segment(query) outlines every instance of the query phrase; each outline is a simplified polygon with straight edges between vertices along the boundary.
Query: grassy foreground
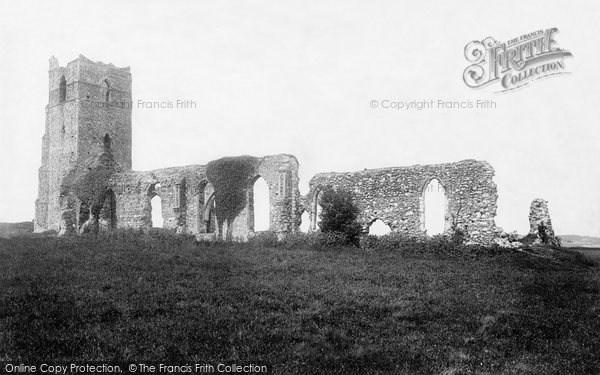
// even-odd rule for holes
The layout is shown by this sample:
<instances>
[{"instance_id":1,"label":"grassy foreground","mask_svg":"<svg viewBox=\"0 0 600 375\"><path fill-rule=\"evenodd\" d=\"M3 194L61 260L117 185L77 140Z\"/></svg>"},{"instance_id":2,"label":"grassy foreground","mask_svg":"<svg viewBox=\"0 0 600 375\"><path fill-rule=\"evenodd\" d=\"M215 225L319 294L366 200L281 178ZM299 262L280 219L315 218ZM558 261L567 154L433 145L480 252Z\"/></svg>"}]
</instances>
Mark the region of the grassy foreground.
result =
<instances>
[{"instance_id":1,"label":"grassy foreground","mask_svg":"<svg viewBox=\"0 0 600 375\"><path fill-rule=\"evenodd\" d=\"M142 236L62 239L39 237L24 237L0 240L0 361L74 360L200 362L267 362L279 374L308 373L490 374L596 374L600 372L600 271L595 264L575 252L544 250L529 254L521 252L467 253L444 256L406 248L387 251L349 249L321 250L197 244L187 239Z\"/></svg>"}]
</instances>

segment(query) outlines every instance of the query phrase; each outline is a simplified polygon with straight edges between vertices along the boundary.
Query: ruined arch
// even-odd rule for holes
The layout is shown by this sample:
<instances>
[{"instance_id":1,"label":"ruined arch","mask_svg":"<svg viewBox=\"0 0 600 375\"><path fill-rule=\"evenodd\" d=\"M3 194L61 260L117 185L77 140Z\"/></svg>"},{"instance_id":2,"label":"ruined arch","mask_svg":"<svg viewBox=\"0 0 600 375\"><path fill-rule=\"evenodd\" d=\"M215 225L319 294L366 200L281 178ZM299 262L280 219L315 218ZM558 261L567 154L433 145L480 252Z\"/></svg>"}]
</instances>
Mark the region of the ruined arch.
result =
<instances>
[{"instance_id":1,"label":"ruined arch","mask_svg":"<svg viewBox=\"0 0 600 375\"><path fill-rule=\"evenodd\" d=\"M443 183L436 177L428 179L422 186L420 197L420 230L428 235L444 234L448 231L450 227L448 211L448 197L446 189Z\"/></svg>"},{"instance_id":2,"label":"ruined arch","mask_svg":"<svg viewBox=\"0 0 600 375\"><path fill-rule=\"evenodd\" d=\"M390 233L391 233L391 227L383 221L380 219L374 219L376 220L372 220L368 227L368 233L371 235L375 235L379 236L386 235Z\"/></svg>"},{"instance_id":3,"label":"ruined arch","mask_svg":"<svg viewBox=\"0 0 600 375\"><path fill-rule=\"evenodd\" d=\"M311 220L310 219L310 213L306 210L303 209L301 214L300 217L300 224L298 228L300 232L306 233L310 231Z\"/></svg>"},{"instance_id":4,"label":"ruined arch","mask_svg":"<svg viewBox=\"0 0 600 375\"><path fill-rule=\"evenodd\" d=\"M164 225L164 220L162 199L160 195L161 183L152 184L148 190L148 194L150 213L150 227L158 228L162 228Z\"/></svg>"},{"instance_id":5,"label":"ruined arch","mask_svg":"<svg viewBox=\"0 0 600 375\"><path fill-rule=\"evenodd\" d=\"M151 211L151 227L158 228L164 228L164 217L162 213L163 206L162 202L162 198L157 194L150 199Z\"/></svg>"},{"instance_id":6,"label":"ruined arch","mask_svg":"<svg viewBox=\"0 0 600 375\"><path fill-rule=\"evenodd\" d=\"M90 219L91 215L91 210L87 203L79 201L78 203L77 212L77 218L76 222L77 228L77 232L80 232L84 224Z\"/></svg>"},{"instance_id":7,"label":"ruined arch","mask_svg":"<svg viewBox=\"0 0 600 375\"><path fill-rule=\"evenodd\" d=\"M266 231L271 229L271 204L270 187L266 179L262 175L258 175L250 180L247 191L247 223L249 231Z\"/></svg>"},{"instance_id":8,"label":"ruined arch","mask_svg":"<svg viewBox=\"0 0 600 375\"><path fill-rule=\"evenodd\" d=\"M204 207L204 211L203 215L204 219L205 227L204 233L218 233L218 221L216 213L216 207L215 192L213 191L208 198L206 203Z\"/></svg>"},{"instance_id":9,"label":"ruined arch","mask_svg":"<svg viewBox=\"0 0 600 375\"><path fill-rule=\"evenodd\" d=\"M116 197L112 189L109 188L104 195L103 201L103 205L100 211L99 216L99 222L100 228L104 230L108 230L113 229L117 227L117 212L116 214L117 204Z\"/></svg>"},{"instance_id":10,"label":"ruined arch","mask_svg":"<svg viewBox=\"0 0 600 375\"><path fill-rule=\"evenodd\" d=\"M317 186L314 190L311 203L311 214L310 223L311 221L310 230L315 231L319 229L318 225L320 221L320 215L322 208L319 202L320 196L324 190L324 186Z\"/></svg>"}]
</instances>

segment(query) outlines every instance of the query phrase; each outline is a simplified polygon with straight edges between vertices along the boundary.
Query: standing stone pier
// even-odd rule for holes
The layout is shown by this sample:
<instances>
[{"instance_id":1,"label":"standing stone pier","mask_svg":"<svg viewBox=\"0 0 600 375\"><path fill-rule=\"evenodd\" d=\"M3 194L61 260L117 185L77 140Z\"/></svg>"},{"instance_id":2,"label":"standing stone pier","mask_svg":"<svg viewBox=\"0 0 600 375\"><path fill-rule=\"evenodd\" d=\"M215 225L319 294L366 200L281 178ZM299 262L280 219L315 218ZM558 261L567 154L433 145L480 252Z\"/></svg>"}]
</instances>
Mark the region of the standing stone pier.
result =
<instances>
[{"instance_id":1,"label":"standing stone pier","mask_svg":"<svg viewBox=\"0 0 600 375\"><path fill-rule=\"evenodd\" d=\"M544 242L543 239L544 235L547 243L554 243L556 239L549 213L548 205L548 201L539 198L533 200L531 204L529 218L530 228L529 235L536 237L536 243ZM544 230L545 234L540 235L540 227Z\"/></svg>"}]
</instances>

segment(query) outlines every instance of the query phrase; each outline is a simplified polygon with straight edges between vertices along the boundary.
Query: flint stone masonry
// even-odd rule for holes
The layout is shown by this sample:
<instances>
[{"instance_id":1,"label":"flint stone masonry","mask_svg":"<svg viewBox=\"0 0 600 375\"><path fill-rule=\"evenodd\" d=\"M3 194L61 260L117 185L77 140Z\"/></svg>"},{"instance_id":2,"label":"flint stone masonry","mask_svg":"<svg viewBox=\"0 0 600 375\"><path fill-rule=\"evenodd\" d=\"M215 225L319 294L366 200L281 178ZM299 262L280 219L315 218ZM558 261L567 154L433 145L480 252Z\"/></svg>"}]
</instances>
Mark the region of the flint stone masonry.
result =
<instances>
[{"instance_id":1,"label":"flint stone masonry","mask_svg":"<svg viewBox=\"0 0 600 375\"><path fill-rule=\"evenodd\" d=\"M118 68L109 63L93 62L82 55L62 68L54 57L50 58L49 74L49 101L46 107L46 120L45 133L42 139L42 164L39 170L39 186L36 204L35 231L39 232L50 229L59 230L61 223L60 193L62 181L71 169L83 164L85 160L101 153L106 146L105 136L113 150L112 157L125 169L131 169L131 76L129 68Z\"/></svg>"},{"instance_id":2,"label":"flint stone masonry","mask_svg":"<svg viewBox=\"0 0 600 375\"><path fill-rule=\"evenodd\" d=\"M270 231L285 232L293 231L295 224L294 202L299 200L299 192L297 188L298 163L292 155L275 155L259 158L257 171L249 180L245 193L247 197L246 208L238 214L229 228L225 222L221 232L214 208L215 200L213 184L206 175L207 166L201 165L168 168L145 172L126 172L113 174L106 187L115 192L117 211L117 227L126 228L148 228L152 226L151 217L151 199L156 195L160 196L162 205L163 227L182 233L209 235L208 237L246 240L250 233L254 232L253 213L253 185L258 178L263 177L269 187L270 207ZM290 183L286 186L282 185L287 180L281 176L296 181L296 186Z\"/></svg>"},{"instance_id":3,"label":"flint stone masonry","mask_svg":"<svg viewBox=\"0 0 600 375\"><path fill-rule=\"evenodd\" d=\"M548 206L548 201L539 198L533 200L530 206L530 212L529 217L530 229L529 234L535 236L539 239L539 233L538 229L540 224L542 224L546 227L545 231L550 242L555 238L555 235L550 217Z\"/></svg>"},{"instance_id":4,"label":"flint stone masonry","mask_svg":"<svg viewBox=\"0 0 600 375\"><path fill-rule=\"evenodd\" d=\"M345 173L324 173L316 175L310 182L310 190L304 201L304 207L310 213L311 229L317 229L317 209L319 192L326 186L350 191L353 195L354 202L360 211L358 220L363 226L365 233L374 221L381 220L390 227L392 231L414 236L422 236L424 232L424 190L433 179L437 179L444 188L447 202L445 209L444 232L449 233L453 225L466 231L470 242L485 244L492 243L495 233L495 218L497 206L497 188L492 179L495 170L485 161L465 160L456 163L377 169Z\"/></svg>"},{"instance_id":5,"label":"flint stone masonry","mask_svg":"<svg viewBox=\"0 0 600 375\"><path fill-rule=\"evenodd\" d=\"M235 218L229 227L225 222L221 227L215 208L215 191L212 183L206 174L207 167L203 165L175 167L149 171L123 171L108 151L86 161L83 166L74 168L65 178L61 186L60 205L60 222L58 228L51 228L62 234L76 234L95 226L97 230L108 230L112 228L125 228L148 229L152 227L152 212L151 199L155 196L161 197L161 214L164 220L163 227L182 234L194 234L205 238L246 240L254 233L253 184L259 178L264 178L269 187L270 215L270 230L281 233L290 232L299 224L295 222L295 202L299 201L297 182L298 163L292 155L276 155L257 158L258 167L248 180L244 193L246 197L246 207Z\"/></svg>"},{"instance_id":6,"label":"flint stone masonry","mask_svg":"<svg viewBox=\"0 0 600 375\"><path fill-rule=\"evenodd\" d=\"M194 165L146 171L131 171L131 76L129 68L119 68L80 56L62 68L54 57L50 58L49 81L49 100L46 110L46 128L42 143L42 163L39 173L39 191L36 203L35 232L52 230L64 235L118 228L149 229L152 225L152 197L160 196L164 229L206 238L246 240L254 234L254 204L253 187L258 178L264 178L269 188L270 230L282 235L300 230L302 213L309 212L312 230L316 230L318 194L326 185L350 190L360 211L359 220L366 231L371 223L379 218L394 231L414 235L424 235L424 189L433 178L440 181L446 192L445 232L449 232L453 227L465 229L472 243L490 244L494 236L497 195L493 168L486 162L471 160L445 164L378 169L347 173L325 173L316 175L310 182L310 191L304 198L299 194L298 161L294 156L285 154L266 156L259 158L247 156L220 159L205 165ZM230 175L229 170L243 171L244 175ZM231 201L233 208L228 212L222 213ZM230 186L236 186L235 193L230 193ZM212 181L210 175L218 180Z\"/></svg>"}]
</instances>

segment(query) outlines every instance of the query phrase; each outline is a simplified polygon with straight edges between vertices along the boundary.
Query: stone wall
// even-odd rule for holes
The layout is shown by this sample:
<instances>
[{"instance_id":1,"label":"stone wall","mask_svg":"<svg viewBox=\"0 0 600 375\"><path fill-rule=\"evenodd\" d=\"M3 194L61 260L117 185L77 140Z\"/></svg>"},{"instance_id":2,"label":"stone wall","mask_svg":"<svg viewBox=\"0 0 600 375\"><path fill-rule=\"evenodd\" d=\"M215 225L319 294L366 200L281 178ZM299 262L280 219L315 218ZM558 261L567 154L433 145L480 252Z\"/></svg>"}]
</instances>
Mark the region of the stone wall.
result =
<instances>
[{"instance_id":1,"label":"stone wall","mask_svg":"<svg viewBox=\"0 0 600 375\"><path fill-rule=\"evenodd\" d=\"M316 175L310 182L310 193L302 198L299 193L298 162L294 155L281 154L258 158L247 156L219 159L208 164L177 167L141 172L131 171L131 76L129 68L120 68L80 57L61 68L55 58L50 59L49 82L49 100L46 110L46 127L42 142L42 165L39 171L39 191L36 203L35 231L55 230L62 234L77 233L90 229L133 228L147 229L152 226L151 198L160 195L165 228L181 233L187 233L214 238L245 240L254 233L254 183L262 177L269 186L270 230L282 234L299 230L303 211L309 212L312 230L316 229L318 193L323 187L329 185L350 190L360 211L359 220L366 231L375 220L380 219L394 231L414 235L422 235L424 228L424 189L433 178L440 181L446 192L445 232L449 232L454 225L467 231L471 242L490 244L494 236L497 195L493 168L486 162L471 160L445 164L378 169L346 173L324 173ZM228 209L226 203L230 197L235 203L234 208ZM228 168L237 165L241 173L232 173ZM227 189L232 183L237 189L233 193Z\"/></svg>"},{"instance_id":2,"label":"stone wall","mask_svg":"<svg viewBox=\"0 0 600 375\"><path fill-rule=\"evenodd\" d=\"M544 225L546 238L548 243L554 243L556 239L551 220L548 207L548 201L539 198L533 200L530 206L529 222L530 226L529 235L536 238L537 243L541 242L541 238L539 234L539 230L540 224Z\"/></svg>"},{"instance_id":3,"label":"stone wall","mask_svg":"<svg viewBox=\"0 0 600 375\"><path fill-rule=\"evenodd\" d=\"M156 195L160 196L164 222L163 227L182 233L196 234L200 235L210 233L209 227L215 227L214 237L224 238L228 230L233 238L244 240L253 232L253 184L259 177L263 177L269 187L270 203L270 231L285 232L293 230L297 224L294 220L296 213L295 208L299 198L298 187L291 181L297 181L298 164L295 158L289 155L275 155L258 158L256 171L249 177L247 187L244 194L247 198L245 208L235 218L230 228L224 227L220 233L217 229L218 225L207 223L211 213L211 207L214 203L214 190L213 183L206 175L207 167L203 165L176 167L144 172L127 171L115 174L110 180L108 186L116 195L117 228L148 228L152 227L151 216L151 199Z\"/></svg>"},{"instance_id":4,"label":"stone wall","mask_svg":"<svg viewBox=\"0 0 600 375\"><path fill-rule=\"evenodd\" d=\"M457 227L467 231L470 241L487 245L493 241L495 226L494 219L497 207L497 189L493 181L494 171L489 163L475 160L465 160L455 163L428 165L417 165L408 167L386 168L344 173L321 173L311 179L309 193L304 198L304 209L310 213L311 229L316 230L318 197L320 191L326 186L331 186L336 189L345 189L351 192L355 203L360 211L358 219L366 232L368 228L375 220L379 219L389 226L393 232L398 232L416 236L422 235L424 230L424 190L431 180L437 179L444 188L447 200L444 230L449 233L454 222Z\"/></svg>"}]
</instances>

